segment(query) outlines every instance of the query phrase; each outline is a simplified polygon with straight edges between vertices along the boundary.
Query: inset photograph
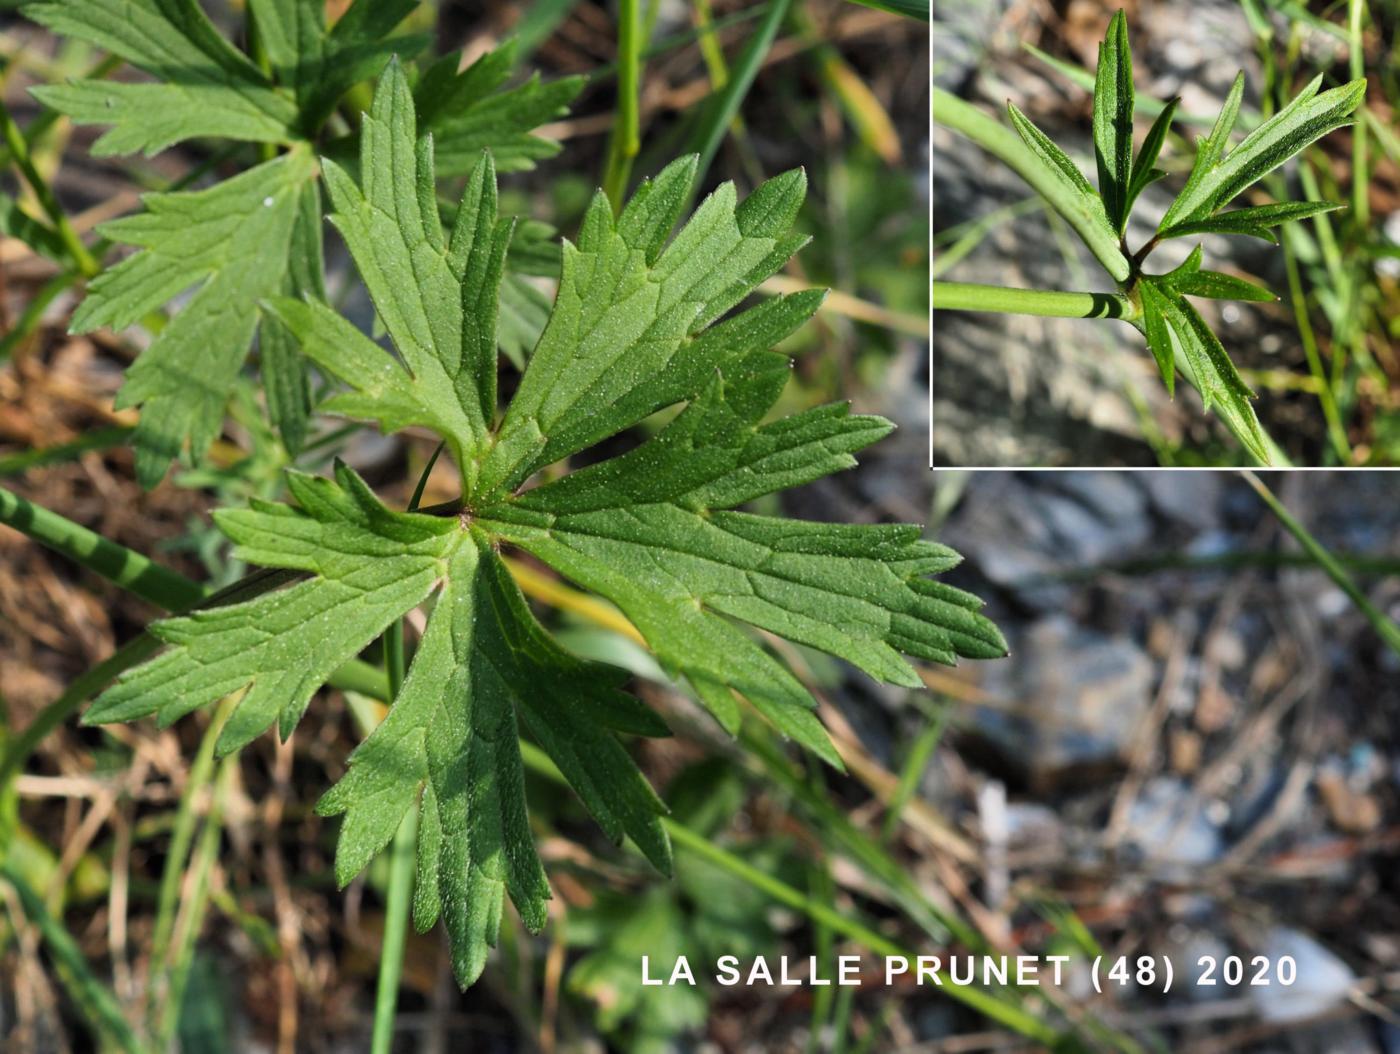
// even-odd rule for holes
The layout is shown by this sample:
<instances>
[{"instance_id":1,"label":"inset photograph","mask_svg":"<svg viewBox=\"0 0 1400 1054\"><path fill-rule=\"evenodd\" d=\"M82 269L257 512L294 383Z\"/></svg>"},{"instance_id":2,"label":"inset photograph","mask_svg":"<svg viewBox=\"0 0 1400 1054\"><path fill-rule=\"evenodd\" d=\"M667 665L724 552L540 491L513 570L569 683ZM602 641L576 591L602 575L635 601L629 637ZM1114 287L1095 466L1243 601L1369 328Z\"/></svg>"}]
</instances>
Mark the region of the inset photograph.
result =
<instances>
[{"instance_id":1,"label":"inset photograph","mask_svg":"<svg viewBox=\"0 0 1400 1054\"><path fill-rule=\"evenodd\" d=\"M1382 466L1400 463L1400 363L1393 350L1400 319L1400 149L1395 5L1361 2L1318 5L1184 1L1044 5L949 1L933 12L933 309L931 454L934 465L976 467L1259 466Z\"/></svg>"}]
</instances>

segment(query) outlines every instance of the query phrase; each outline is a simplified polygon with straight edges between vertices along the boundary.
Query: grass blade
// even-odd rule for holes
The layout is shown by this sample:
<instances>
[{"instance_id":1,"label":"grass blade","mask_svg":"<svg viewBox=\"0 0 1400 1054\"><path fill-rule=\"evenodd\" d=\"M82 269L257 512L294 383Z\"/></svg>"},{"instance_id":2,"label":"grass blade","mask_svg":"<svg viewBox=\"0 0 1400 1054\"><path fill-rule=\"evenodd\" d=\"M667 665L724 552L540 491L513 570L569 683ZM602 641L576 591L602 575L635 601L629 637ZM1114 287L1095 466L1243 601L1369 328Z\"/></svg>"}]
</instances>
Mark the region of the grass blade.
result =
<instances>
[{"instance_id":1,"label":"grass blade","mask_svg":"<svg viewBox=\"0 0 1400 1054\"><path fill-rule=\"evenodd\" d=\"M1318 541L1253 472L1246 471L1243 476L1283 525L1296 539L1312 559L1347 596L1372 625L1381 638L1393 652L1400 656L1400 627L1373 604L1338 560Z\"/></svg>"},{"instance_id":2,"label":"grass blade","mask_svg":"<svg viewBox=\"0 0 1400 1054\"><path fill-rule=\"evenodd\" d=\"M145 1049L123 1015L114 995L91 971L81 950L61 922L49 913L42 899L7 862L0 862L0 877L14 889L27 919L38 929L53 960L59 977L78 1009L97 1033L123 1051L135 1053Z\"/></svg>"},{"instance_id":3,"label":"grass blade","mask_svg":"<svg viewBox=\"0 0 1400 1054\"><path fill-rule=\"evenodd\" d=\"M693 185L698 186L703 183L709 167L752 84L785 19L792 0L769 0L765 13L738 59L730 70L723 91L711 99L689 147L699 154L698 170Z\"/></svg>"}]
</instances>

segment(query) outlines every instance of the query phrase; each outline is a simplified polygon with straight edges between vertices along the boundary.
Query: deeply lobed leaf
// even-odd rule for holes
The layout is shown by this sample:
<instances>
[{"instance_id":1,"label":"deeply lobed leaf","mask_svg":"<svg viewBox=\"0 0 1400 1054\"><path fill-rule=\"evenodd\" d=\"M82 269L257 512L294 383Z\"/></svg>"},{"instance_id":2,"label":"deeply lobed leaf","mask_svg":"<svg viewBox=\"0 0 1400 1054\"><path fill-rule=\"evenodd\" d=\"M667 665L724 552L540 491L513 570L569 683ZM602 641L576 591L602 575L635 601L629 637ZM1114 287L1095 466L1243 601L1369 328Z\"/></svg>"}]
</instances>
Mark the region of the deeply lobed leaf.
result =
<instances>
[{"instance_id":1,"label":"deeply lobed leaf","mask_svg":"<svg viewBox=\"0 0 1400 1054\"><path fill-rule=\"evenodd\" d=\"M350 87L379 73L390 55L411 56L427 43L426 36L393 36L394 29L417 5L410 0L357 0L328 28L323 0L249 0L250 33L266 60L267 72L222 37L194 0L46 0L26 6L25 13L58 32L107 49L155 78L154 84L85 80L33 89L39 100L79 122L112 125L93 147L96 154L158 151L195 136L281 144L303 164L312 139ZM217 432L231 386L257 333L269 414L292 453L304 439L310 400L304 362L288 329L276 323L260 327L255 302L277 295L314 301L322 297L320 199L309 167L301 166L291 213L279 186L254 199L237 180L227 195L208 191L157 198L169 212L183 211L186 229L113 270L128 269L122 282L100 278L91 288L97 302L77 315L77 326L128 325L165 301L145 293L159 287L169 296L208 276L209 281L140 358L123 392L124 405L142 405L142 420L134 436L141 484L153 487L176 456L199 457ZM454 154L454 171L464 172L486 147L496 148L510 167L523 167L556 148L530 131L560 113L582 83L577 79L505 89L514 50L510 46L485 55L458 76L455 57L445 58L424 75L423 84L438 100L432 121ZM204 259L206 246L237 231L238 236L216 266ZM464 331L480 316L494 333L494 316L484 302L470 301ZM490 408L473 423L476 436L483 435L494 403L494 388L479 401ZM485 355L480 337L464 332L461 343L469 356ZM143 227L138 219L129 227L114 223L103 230L116 240ZM511 304L526 308L539 306L514 282ZM193 257L188 270L171 262L185 250ZM257 211L262 200L272 203L277 222ZM396 109L413 117L406 90ZM492 377L494 372L471 363L474 377ZM408 283L433 288L428 274ZM482 295L494 300L494 285L487 279ZM138 299L147 306L137 313L124 308ZM508 228L488 237L508 241Z\"/></svg>"},{"instance_id":2,"label":"deeply lobed leaf","mask_svg":"<svg viewBox=\"0 0 1400 1054\"><path fill-rule=\"evenodd\" d=\"M141 406L143 410L132 440L136 448L138 479L145 487L157 484L174 458L200 456L218 434L228 394L243 363L258 322L258 300L279 291L287 277L293 235L305 194L313 194L314 165L307 151L298 149L203 191L144 195L146 211L101 225L103 235L143 249L95 278L71 322L73 332L125 327L193 285L199 286L187 304L161 331L128 372L117 399L118 408Z\"/></svg>"},{"instance_id":3,"label":"deeply lobed leaf","mask_svg":"<svg viewBox=\"0 0 1400 1054\"><path fill-rule=\"evenodd\" d=\"M314 298L270 297L269 308L311 361L349 386L325 408L378 420L387 430L413 423L439 432L463 463L464 495L456 515L430 516L388 510L353 472L338 465L334 481L289 475L295 507L262 502L215 517L242 559L304 578L273 592L158 623L153 631L171 647L102 694L88 720L124 720L153 713L166 722L229 693L243 692L218 747L237 748L274 722L288 735L319 684L412 608L432 600L426 628L397 699L318 808L344 817L335 869L343 884L385 846L421 794L415 917L421 928L445 919L456 977L465 987L480 975L509 895L528 929L544 925L548 885L530 836L519 745L522 732L541 745L609 837L629 837L658 869L671 867L660 804L615 736L665 734L665 725L621 689L623 673L567 654L534 619L497 550L512 543L618 604L667 668L686 678L725 729L737 731L744 699L787 735L839 767L807 688L749 627L828 651L888 682L915 687L922 682L904 656L940 662L1005 654L1005 643L974 597L932 579L959 559L911 526L802 523L737 511L740 504L853 465L853 453L887 433L891 425L836 404L769 421L790 364L767 350L813 314L821 293L774 298L729 314L806 240L790 231L805 189L800 171L770 180L741 202L731 184L717 189L671 237L693 188L695 160L678 161L641 187L616 216L605 196L594 200L575 245L564 246L557 298L514 397L497 425L494 348L498 294L511 226L499 218L490 155L475 165L449 238L437 220L431 140L420 138L407 78L391 63L364 121L359 180L331 162L323 170L340 227L399 355L395 358ZM528 489L534 473L679 401L686 404L664 429L634 450ZM148 297L163 291L149 264Z\"/></svg>"},{"instance_id":4,"label":"deeply lobed leaf","mask_svg":"<svg viewBox=\"0 0 1400 1054\"><path fill-rule=\"evenodd\" d=\"M814 704L805 689L772 658L729 624L734 618L842 657L879 679L909 686L921 683L900 652L937 662L1004 654L1005 645L974 599L923 577L955 566L956 554L920 539L918 528L800 523L725 511L734 505L853 464L850 454L888 432L888 422L849 415L844 406L819 408L769 425L758 424L778 396L787 371L780 358L762 353L719 374L704 393L655 438L629 454L572 474L480 511L485 528L519 545L581 584L608 597L627 614L662 661L687 678L723 726L734 731L739 716L730 688L751 701L773 724L834 764L840 763L809 710Z\"/></svg>"},{"instance_id":5,"label":"deeply lobed leaf","mask_svg":"<svg viewBox=\"0 0 1400 1054\"><path fill-rule=\"evenodd\" d=\"M434 136L439 176L465 175L475 164L482 151L489 149L500 171L531 169L536 161L553 156L560 148L556 142L531 134L534 129L567 113L568 107L586 82L583 77L567 77L545 84L536 74L512 89L505 86L514 67L517 45L513 38L458 72L457 55L445 56L425 70L414 92L419 122Z\"/></svg>"}]
</instances>

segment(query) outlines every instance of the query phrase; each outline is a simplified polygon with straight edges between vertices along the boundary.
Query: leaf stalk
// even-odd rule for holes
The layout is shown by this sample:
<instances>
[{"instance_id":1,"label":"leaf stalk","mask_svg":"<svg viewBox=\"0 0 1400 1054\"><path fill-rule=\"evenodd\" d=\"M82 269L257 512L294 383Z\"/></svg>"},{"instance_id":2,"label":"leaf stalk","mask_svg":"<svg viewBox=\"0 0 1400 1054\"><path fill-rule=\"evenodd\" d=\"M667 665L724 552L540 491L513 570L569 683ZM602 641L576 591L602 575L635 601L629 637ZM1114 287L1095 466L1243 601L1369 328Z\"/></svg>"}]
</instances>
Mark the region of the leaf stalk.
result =
<instances>
[{"instance_id":1,"label":"leaf stalk","mask_svg":"<svg viewBox=\"0 0 1400 1054\"><path fill-rule=\"evenodd\" d=\"M1141 317L1140 308L1127 295L1092 292L1060 292L942 281L933 283L933 305L936 310L955 310L1022 314L1043 317L1076 318L1113 318L1132 323Z\"/></svg>"}]
</instances>

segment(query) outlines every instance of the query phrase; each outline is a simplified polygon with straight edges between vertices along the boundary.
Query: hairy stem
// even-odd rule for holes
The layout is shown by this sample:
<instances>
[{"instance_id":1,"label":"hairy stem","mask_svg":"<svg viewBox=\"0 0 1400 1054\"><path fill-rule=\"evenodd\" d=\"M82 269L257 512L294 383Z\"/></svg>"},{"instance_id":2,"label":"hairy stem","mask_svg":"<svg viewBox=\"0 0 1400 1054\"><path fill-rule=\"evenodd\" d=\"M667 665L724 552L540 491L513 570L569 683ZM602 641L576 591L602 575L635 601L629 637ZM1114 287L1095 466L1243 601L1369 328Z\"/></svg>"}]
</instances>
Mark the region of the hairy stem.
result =
<instances>
[{"instance_id":1,"label":"hairy stem","mask_svg":"<svg viewBox=\"0 0 1400 1054\"><path fill-rule=\"evenodd\" d=\"M1114 318L1130 322L1140 318L1140 310L1128 297L1118 294L1087 292L1063 292L1032 290L987 285L947 282L933 282L933 306L935 310L981 311L1067 318Z\"/></svg>"}]
</instances>

